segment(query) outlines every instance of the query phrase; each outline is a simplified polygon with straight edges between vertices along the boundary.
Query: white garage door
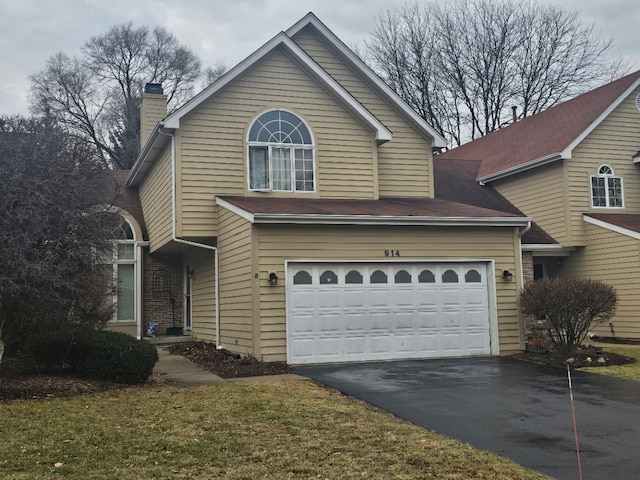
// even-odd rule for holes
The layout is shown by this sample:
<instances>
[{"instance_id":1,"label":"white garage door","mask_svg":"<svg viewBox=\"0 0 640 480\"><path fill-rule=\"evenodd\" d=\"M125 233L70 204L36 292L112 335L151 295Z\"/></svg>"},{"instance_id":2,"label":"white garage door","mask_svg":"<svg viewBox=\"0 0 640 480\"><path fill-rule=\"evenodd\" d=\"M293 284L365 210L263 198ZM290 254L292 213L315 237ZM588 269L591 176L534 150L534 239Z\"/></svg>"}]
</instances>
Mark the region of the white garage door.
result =
<instances>
[{"instance_id":1,"label":"white garage door","mask_svg":"<svg viewBox=\"0 0 640 480\"><path fill-rule=\"evenodd\" d=\"M491 354L491 348L487 271L487 263L459 263L289 263L287 275L287 357L289 363L294 364L480 355Z\"/></svg>"}]
</instances>

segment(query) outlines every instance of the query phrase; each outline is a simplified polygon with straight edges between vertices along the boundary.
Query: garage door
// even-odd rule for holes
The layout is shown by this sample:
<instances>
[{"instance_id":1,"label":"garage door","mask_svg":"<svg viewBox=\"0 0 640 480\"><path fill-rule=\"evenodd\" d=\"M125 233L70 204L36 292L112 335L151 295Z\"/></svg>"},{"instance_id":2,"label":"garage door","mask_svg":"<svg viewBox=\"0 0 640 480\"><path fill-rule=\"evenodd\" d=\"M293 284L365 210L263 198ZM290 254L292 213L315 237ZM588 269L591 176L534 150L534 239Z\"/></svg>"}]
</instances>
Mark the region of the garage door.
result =
<instances>
[{"instance_id":1,"label":"garage door","mask_svg":"<svg viewBox=\"0 0 640 480\"><path fill-rule=\"evenodd\" d=\"M297 364L479 355L491 354L487 263L459 263L290 263L287 268L287 356L289 364Z\"/></svg>"}]
</instances>

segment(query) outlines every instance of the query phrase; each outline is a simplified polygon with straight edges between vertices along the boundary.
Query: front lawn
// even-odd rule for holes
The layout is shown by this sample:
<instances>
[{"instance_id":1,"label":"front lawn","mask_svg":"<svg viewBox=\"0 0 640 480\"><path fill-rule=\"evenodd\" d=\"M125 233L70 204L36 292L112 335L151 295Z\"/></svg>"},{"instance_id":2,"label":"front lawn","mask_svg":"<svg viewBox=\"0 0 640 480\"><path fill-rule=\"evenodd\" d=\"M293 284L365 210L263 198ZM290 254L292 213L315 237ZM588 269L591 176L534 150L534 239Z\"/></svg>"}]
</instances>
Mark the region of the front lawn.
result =
<instances>
[{"instance_id":1,"label":"front lawn","mask_svg":"<svg viewBox=\"0 0 640 480\"><path fill-rule=\"evenodd\" d=\"M606 375L629 379L631 380L640 381L640 347L624 346L620 346L610 347L608 346L603 349L607 352L610 352L632 358L636 360L636 362L622 365L600 366L596 368L583 368L580 370ZM592 360L596 361L596 357Z\"/></svg>"},{"instance_id":2,"label":"front lawn","mask_svg":"<svg viewBox=\"0 0 640 480\"><path fill-rule=\"evenodd\" d=\"M0 478L7 479L189 479L386 479L538 479L549 478L504 459L427 431L308 381L234 384L184 389L164 385L127 389L81 397L40 401L20 401L0 403Z\"/></svg>"}]
</instances>

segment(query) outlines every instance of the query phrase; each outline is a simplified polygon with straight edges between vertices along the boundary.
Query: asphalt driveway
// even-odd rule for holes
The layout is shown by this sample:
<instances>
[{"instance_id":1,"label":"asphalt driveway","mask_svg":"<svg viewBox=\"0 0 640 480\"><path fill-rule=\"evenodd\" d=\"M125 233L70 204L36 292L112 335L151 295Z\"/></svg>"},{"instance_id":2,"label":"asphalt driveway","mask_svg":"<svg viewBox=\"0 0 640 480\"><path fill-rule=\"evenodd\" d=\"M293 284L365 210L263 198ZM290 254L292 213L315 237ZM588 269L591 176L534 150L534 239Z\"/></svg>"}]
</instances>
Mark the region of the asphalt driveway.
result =
<instances>
[{"instance_id":1,"label":"asphalt driveway","mask_svg":"<svg viewBox=\"0 0 640 480\"><path fill-rule=\"evenodd\" d=\"M535 365L502 357L340 364L295 367L295 372L390 412L413 423L452 438L467 442L477 448L493 452L558 479L578 479L577 458L566 369ZM584 480L606 479L640 479L640 383L572 370L574 397Z\"/></svg>"}]
</instances>

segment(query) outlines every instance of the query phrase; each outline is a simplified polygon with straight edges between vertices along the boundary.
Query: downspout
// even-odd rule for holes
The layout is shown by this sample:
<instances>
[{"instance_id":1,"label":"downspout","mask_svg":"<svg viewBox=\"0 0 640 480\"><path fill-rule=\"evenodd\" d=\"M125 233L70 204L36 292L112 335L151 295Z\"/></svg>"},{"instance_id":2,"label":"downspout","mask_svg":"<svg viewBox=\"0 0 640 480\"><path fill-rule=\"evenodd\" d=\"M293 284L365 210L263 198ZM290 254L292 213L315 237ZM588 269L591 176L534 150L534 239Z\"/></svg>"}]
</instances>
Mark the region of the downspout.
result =
<instances>
[{"instance_id":1,"label":"downspout","mask_svg":"<svg viewBox=\"0 0 640 480\"><path fill-rule=\"evenodd\" d=\"M522 266L522 238L532 227L532 221L528 221L527 226L520 229L519 234L519 252L521 265L520 272L520 284L524 289L524 274Z\"/></svg>"},{"instance_id":2,"label":"downspout","mask_svg":"<svg viewBox=\"0 0 640 480\"><path fill-rule=\"evenodd\" d=\"M158 133L171 137L171 161L172 183L172 240L178 243L194 247L207 249L212 251L214 256L214 277L215 307L216 347L220 347L220 320L219 297L219 276L218 251L217 247L201 243L187 240L177 237L177 198L176 159L175 133L166 132L162 126Z\"/></svg>"}]
</instances>

